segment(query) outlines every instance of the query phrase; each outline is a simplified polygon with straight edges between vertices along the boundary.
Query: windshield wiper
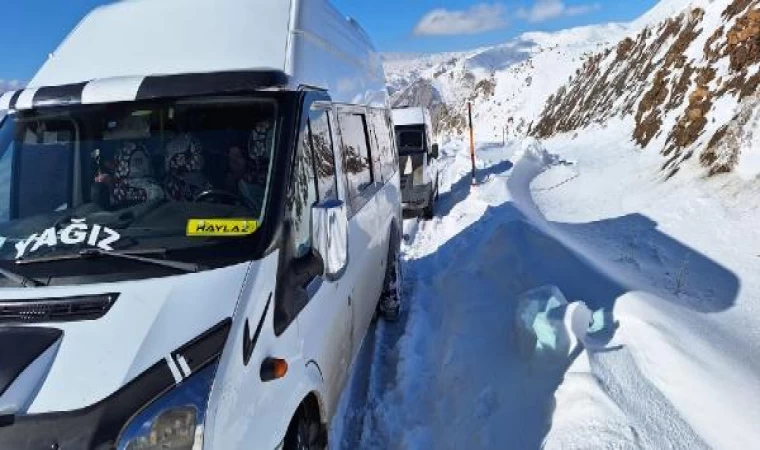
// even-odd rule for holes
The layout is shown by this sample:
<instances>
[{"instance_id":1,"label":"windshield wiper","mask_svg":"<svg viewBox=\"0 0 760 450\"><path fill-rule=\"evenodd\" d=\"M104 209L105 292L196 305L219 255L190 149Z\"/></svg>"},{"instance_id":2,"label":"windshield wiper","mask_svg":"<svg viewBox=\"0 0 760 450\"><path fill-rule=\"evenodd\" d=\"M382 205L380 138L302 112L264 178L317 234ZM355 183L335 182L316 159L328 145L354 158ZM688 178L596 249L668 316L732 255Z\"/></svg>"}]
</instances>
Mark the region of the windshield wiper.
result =
<instances>
[{"instance_id":1,"label":"windshield wiper","mask_svg":"<svg viewBox=\"0 0 760 450\"><path fill-rule=\"evenodd\" d=\"M140 256L144 254L166 254L166 249L128 251L106 251L99 248L92 248L88 249L84 249L76 253L30 259L23 259L16 261L17 264L22 265L72 260L83 259L92 259L110 257L166 267L185 272L198 272L203 269L199 264Z\"/></svg>"},{"instance_id":2,"label":"windshield wiper","mask_svg":"<svg viewBox=\"0 0 760 450\"><path fill-rule=\"evenodd\" d=\"M17 273L0 268L0 274L6 278L18 284L23 287L36 287L45 286L46 284L37 280L33 279Z\"/></svg>"}]
</instances>

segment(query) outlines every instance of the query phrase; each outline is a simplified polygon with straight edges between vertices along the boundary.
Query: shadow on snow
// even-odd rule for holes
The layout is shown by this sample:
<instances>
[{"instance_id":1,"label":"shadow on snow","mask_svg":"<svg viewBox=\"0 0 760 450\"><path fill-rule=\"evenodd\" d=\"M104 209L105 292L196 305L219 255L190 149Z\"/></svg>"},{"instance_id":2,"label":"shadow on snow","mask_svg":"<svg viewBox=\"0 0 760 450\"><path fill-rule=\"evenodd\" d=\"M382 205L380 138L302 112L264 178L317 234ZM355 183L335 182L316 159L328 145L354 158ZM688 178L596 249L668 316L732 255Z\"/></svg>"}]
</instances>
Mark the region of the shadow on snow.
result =
<instances>
[{"instance_id":1,"label":"shadow on snow","mask_svg":"<svg viewBox=\"0 0 760 450\"><path fill-rule=\"evenodd\" d=\"M361 408L363 427L358 436L349 431L343 449L350 440L371 448L487 448L539 448L551 426L555 392L581 348L549 365L535 364L520 359L512 347L512 336L519 294L544 285L556 285L570 301L582 300L592 309L603 308L610 315L618 298L635 288L700 313L715 313L727 310L735 303L740 284L736 275L704 255L660 231L654 221L639 213L585 224L548 223L548 227L585 239L598 240L620 251L619 259L604 262L615 270L600 269L598 259L593 262L529 222L515 204L510 202L488 208L484 215L428 256L407 262L406 272L413 280L412 293L408 297L415 320L387 326L390 331L379 333L380 344L370 343L380 354L366 359L382 366L387 372L382 383L364 387L373 404ZM437 213L441 217L469 195L470 176L466 174L441 198ZM629 287L608 274L631 270L645 275L652 285ZM506 160L478 172L484 178L505 173L514 166ZM413 364L415 373L396 376L398 364ZM635 236L628 245L615 244L614 236ZM352 393L354 404L364 402L362 394ZM389 411L388 405L401 401L398 410ZM664 271L664 267L682 267L674 273ZM414 432L407 428L410 423L418 425Z\"/></svg>"}]
</instances>

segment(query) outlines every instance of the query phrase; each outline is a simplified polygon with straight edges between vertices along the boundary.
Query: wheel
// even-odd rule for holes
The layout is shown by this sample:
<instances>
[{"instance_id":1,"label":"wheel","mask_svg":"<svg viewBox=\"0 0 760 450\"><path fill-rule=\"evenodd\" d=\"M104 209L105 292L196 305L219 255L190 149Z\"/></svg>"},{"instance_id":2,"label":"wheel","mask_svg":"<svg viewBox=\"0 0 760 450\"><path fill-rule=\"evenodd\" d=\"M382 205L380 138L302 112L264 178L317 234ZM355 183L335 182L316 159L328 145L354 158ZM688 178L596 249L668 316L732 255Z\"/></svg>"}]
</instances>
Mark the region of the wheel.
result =
<instances>
[{"instance_id":1,"label":"wheel","mask_svg":"<svg viewBox=\"0 0 760 450\"><path fill-rule=\"evenodd\" d=\"M286 435L283 448L285 450L322 450L326 449L326 443L322 431L322 425L317 414L309 408L304 405L302 405L291 422Z\"/></svg>"},{"instance_id":2,"label":"wheel","mask_svg":"<svg viewBox=\"0 0 760 450\"><path fill-rule=\"evenodd\" d=\"M386 272L384 280L383 289L378 307L379 315L385 320L389 322L395 322L399 319L401 312L401 291L403 283L402 273L400 269L400 251L398 247L398 243L392 239L391 247L389 251L388 262L386 266Z\"/></svg>"}]
</instances>

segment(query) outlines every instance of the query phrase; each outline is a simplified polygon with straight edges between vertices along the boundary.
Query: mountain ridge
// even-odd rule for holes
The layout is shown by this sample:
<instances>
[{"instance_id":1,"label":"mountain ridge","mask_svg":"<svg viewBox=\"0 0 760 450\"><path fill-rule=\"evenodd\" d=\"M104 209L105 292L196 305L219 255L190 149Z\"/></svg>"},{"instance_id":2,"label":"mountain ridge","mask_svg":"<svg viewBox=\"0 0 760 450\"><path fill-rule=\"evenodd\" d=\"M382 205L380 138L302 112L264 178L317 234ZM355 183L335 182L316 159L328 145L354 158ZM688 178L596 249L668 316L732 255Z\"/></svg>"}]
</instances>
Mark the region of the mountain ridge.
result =
<instances>
[{"instance_id":1,"label":"mountain ridge","mask_svg":"<svg viewBox=\"0 0 760 450\"><path fill-rule=\"evenodd\" d=\"M632 22L594 25L547 33L541 32L525 33L503 44L464 52L430 55L410 60L385 61L394 106L422 105L432 107L438 131L459 136L466 131L465 113L468 102L473 106L476 136L479 140L496 141L528 135L546 138L562 133L578 133L591 126L603 126L613 119L623 119L624 126L630 127L630 136L641 148L659 151L664 157L662 169L667 179L675 176L686 162L698 173L711 176L734 171L750 179L760 174L760 164L747 147L760 139L760 120L755 112L760 101L756 99L760 78L760 0L663 0Z\"/></svg>"}]
</instances>

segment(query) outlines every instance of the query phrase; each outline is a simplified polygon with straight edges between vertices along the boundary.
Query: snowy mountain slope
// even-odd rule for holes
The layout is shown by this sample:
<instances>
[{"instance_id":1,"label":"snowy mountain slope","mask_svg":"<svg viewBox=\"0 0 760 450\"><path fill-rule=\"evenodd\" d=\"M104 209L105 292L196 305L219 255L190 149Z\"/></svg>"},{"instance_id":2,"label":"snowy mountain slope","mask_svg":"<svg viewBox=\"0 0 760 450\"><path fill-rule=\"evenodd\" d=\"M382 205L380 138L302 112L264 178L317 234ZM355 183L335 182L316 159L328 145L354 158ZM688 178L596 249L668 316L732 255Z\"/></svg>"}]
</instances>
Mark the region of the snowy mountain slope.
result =
<instances>
[{"instance_id":1,"label":"snowy mountain slope","mask_svg":"<svg viewBox=\"0 0 760 450\"><path fill-rule=\"evenodd\" d=\"M760 158L749 149L759 134L754 113L760 82L760 3L756 0L664 0L632 23L591 26L551 33L527 33L503 45L466 52L407 58L397 55L385 65L396 106L421 104L431 107L443 135L463 135L466 129L466 103L473 103L476 137L482 141L501 141L505 136L520 137L530 132L540 138L564 132L580 132L591 123L603 123L613 117L627 117L631 136L642 146L663 153L663 171L668 178L677 174L685 161L692 175L712 175L734 171L747 180L760 174Z\"/></svg>"},{"instance_id":2,"label":"snowy mountain slope","mask_svg":"<svg viewBox=\"0 0 760 450\"><path fill-rule=\"evenodd\" d=\"M379 326L369 361L367 398L344 398L342 417L360 417L359 425L332 444L334 448L390 449L597 448L753 448L760 438L760 376L760 283L754 275L760 268L760 248L751 239L745 246L727 245L757 234L750 229L760 218L759 211L742 204L726 206L719 195L691 185L672 193L651 174L660 166L656 154L649 154L631 164L621 164L635 144L620 145L623 127L597 128L574 141L565 136L548 140L548 151L535 141L518 142L504 149L488 144L478 146L479 185L471 188L466 144L457 139L444 146L441 204L433 221L405 223L404 269L408 312L401 324ZM595 312L589 329L574 323L582 302ZM542 286L556 286L570 304L534 293ZM545 312L523 321L535 300ZM684 192L700 200L697 204L679 201ZM722 207L722 212L705 219L703 210Z\"/></svg>"},{"instance_id":3,"label":"snowy mountain slope","mask_svg":"<svg viewBox=\"0 0 760 450\"><path fill-rule=\"evenodd\" d=\"M742 175L751 179L760 173L760 166L755 155L745 147L746 137L752 142L757 123L751 112L756 108L760 75L760 0L695 0L688 3L687 9L658 23L648 25L636 35L622 40L615 49L609 49L588 59L570 82L550 97L533 132L541 138L564 132L577 131L593 123L604 123L612 117L631 118L633 123L631 135L640 146L661 152L664 157L662 168L670 178L679 172L684 164L692 168L700 164L708 175L730 172L740 166ZM685 2L664 2L648 19L661 18Z\"/></svg>"},{"instance_id":4,"label":"snowy mountain slope","mask_svg":"<svg viewBox=\"0 0 760 450\"><path fill-rule=\"evenodd\" d=\"M638 18L630 23L629 27L632 33L637 33L646 27L652 26L654 24L658 24L679 14L690 7L694 2L700 0L660 0L655 6Z\"/></svg>"},{"instance_id":5,"label":"snowy mountain slope","mask_svg":"<svg viewBox=\"0 0 760 450\"><path fill-rule=\"evenodd\" d=\"M526 134L529 125L542 109L546 98L568 80L587 56L617 41L628 29L625 25L611 24L576 28L555 33L527 33L502 45L470 51L404 59L397 56L385 62L386 73L395 106L418 105L420 98L440 98L440 102L423 105L432 107L444 134L463 134L467 125L464 120L467 102L472 102L477 135L480 140L502 140L505 126L512 135ZM434 91L435 95L418 95L419 90Z\"/></svg>"}]
</instances>

